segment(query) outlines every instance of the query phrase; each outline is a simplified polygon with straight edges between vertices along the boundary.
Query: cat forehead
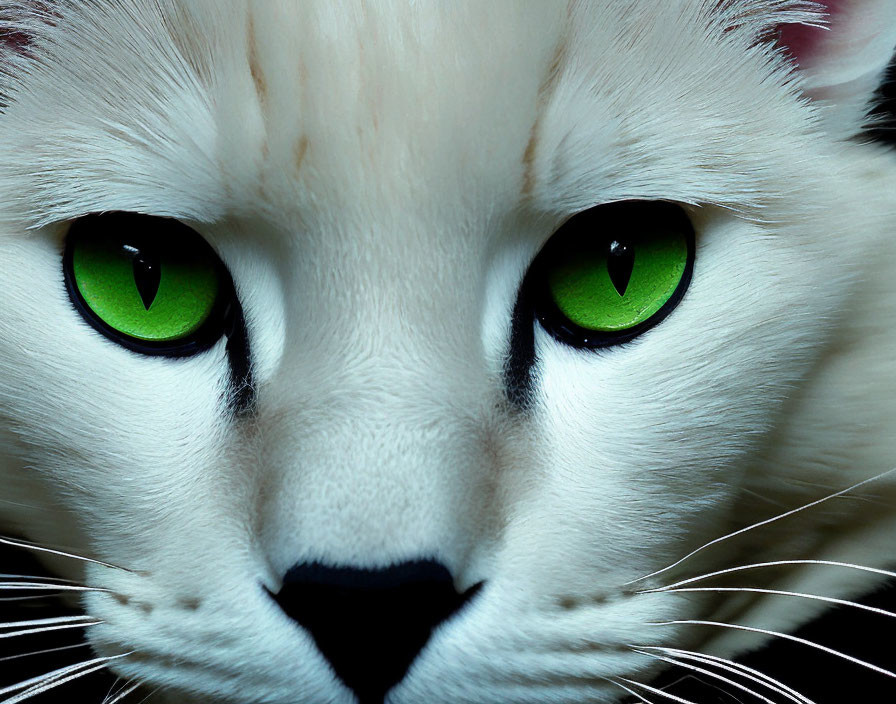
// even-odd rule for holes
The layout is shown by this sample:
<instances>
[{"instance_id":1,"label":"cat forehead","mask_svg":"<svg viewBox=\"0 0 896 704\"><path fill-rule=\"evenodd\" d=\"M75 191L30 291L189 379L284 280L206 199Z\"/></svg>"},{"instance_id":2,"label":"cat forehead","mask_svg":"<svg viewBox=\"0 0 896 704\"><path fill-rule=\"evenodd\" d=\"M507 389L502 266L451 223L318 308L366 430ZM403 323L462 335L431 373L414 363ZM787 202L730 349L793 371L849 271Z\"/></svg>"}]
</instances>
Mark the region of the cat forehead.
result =
<instances>
[{"instance_id":1,"label":"cat forehead","mask_svg":"<svg viewBox=\"0 0 896 704\"><path fill-rule=\"evenodd\" d=\"M544 210L568 214L600 202L642 197L744 206L743 196L763 190L730 165L752 160L766 135L770 174L781 138L807 125L780 84L768 85L769 60L755 51L755 41L775 28L770 3L691 2L471 3L441 7L379 3L332 5L255 4L247 10L246 61L257 108L251 151L264 153L268 184L284 173L318 196L313 204L335 203L340 213L361 202L397 206L405 211L434 202L443 207L453 203L470 212L492 212L527 201ZM740 40L725 41L737 29Z\"/></svg>"},{"instance_id":2,"label":"cat forehead","mask_svg":"<svg viewBox=\"0 0 896 704\"><path fill-rule=\"evenodd\" d=\"M282 219L291 231L297 220L380 215L385 221L414 212L452 211L467 219L508 211L526 201L541 210L567 214L602 201L646 197L739 206L764 188L755 181L777 171L781 137L797 140L806 122L798 104L771 74L787 67L750 48L783 4L761 0L645 2L437 3L166 0L162 2L60 3L60 20L49 29L44 63L24 79L3 126L18 197L23 179L32 178L30 217L45 222L97 210L135 210L217 222L233 211ZM33 173L16 155L36 152L56 165L52 175ZM731 165L749 162L748 172Z\"/></svg>"},{"instance_id":3,"label":"cat forehead","mask_svg":"<svg viewBox=\"0 0 896 704\"><path fill-rule=\"evenodd\" d=\"M245 153L261 154L257 172L243 175L263 183L266 198L298 195L299 203L313 197L316 212L328 207L349 213L358 203L370 208L409 210L450 203L471 207L470 200L512 200L522 187L522 163L538 110L539 94L563 37L566 9L562 3L547 2L527 7L512 3L398 6L390 3L330 4L253 3L246 12L245 69L241 78L249 117L230 133L236 160L246 164Z\"/></svg>"}]
</instances>

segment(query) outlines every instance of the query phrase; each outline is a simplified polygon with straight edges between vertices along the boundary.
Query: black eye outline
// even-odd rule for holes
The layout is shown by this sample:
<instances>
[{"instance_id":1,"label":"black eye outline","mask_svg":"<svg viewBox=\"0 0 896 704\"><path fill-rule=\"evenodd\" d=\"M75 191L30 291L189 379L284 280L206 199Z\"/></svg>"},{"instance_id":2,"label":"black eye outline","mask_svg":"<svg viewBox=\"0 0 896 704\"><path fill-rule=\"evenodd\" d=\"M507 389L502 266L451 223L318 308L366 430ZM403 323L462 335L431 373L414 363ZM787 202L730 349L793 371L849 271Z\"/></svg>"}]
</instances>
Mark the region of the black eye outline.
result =
<instances>
[{"instance_id":1,"label":"black eye outline","mask_svg":"<svg viewBox=\"0 0 896 704\"><path fill-rule=\"evenodd\" d=\"M660 323L678 306L689 287L692 278L695 258L695 232L691 220L680 205L665 201L622 201L596 206L574 215L555 232L536 257L527 273L523 286L525 295L531 303L534 315L544 330L561 343L580 349L601 349L629 342ZM668 229L671 223L685 236L688 249L685 269L673 294L660 309L648 319L628 329L615 332L595 331L578 326L565 316L555 302L549 288L547 275L552 259L559 251L573 247L582 237L593 236L609 238L615 233L631 230L633 222L643 226L655 221Z\"/></svg>"},{"instance_id":2,"label":"black eye outline","mask_svg":"<svg viewBox=\"0 0 896 704\"><path fill-rule=\"evenodd\" d=\"M149 356L184 357L192 356L211 348L225 335L231 336L236 329L242 325L242 314L231 275L214 250L198 232L176 219L121 211L85 215L72 222L66 235L63 257L63 274L66 289L72 303L83 319L104 336L132 351ZM130 231L136 241L176 237L189 238L190 244L206 254L215 267L220 287L211 311L201 327L185 338L171 341L148 341L133 337L110 326L95 313L83 297L75 280L73 261L75 246L82 237L101 236L108 231L115 232Z\"/></svg>"}]
</instances>

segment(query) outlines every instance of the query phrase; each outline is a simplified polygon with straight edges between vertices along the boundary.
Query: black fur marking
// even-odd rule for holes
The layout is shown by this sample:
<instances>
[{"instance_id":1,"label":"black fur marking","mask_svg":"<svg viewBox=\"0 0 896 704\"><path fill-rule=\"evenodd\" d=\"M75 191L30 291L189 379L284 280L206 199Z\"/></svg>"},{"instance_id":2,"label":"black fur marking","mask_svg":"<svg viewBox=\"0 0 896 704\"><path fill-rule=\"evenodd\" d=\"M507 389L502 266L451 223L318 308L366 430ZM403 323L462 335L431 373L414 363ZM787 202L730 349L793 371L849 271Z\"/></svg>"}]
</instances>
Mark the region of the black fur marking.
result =
<instances>
[{"instance_id":1,"label":"black fur marking","mask_svg":"<svg viewBox=\"0 0 896 704\"><path fill-rule=\"evenodd\" d=\"M896 56L887 70L890 80L881 87L876 95L875 106L871 112L872 117L882 122L867 132L876 141L896 148Z\"/></svg>"},{"instance_id":2,"label":"black fur marking","mask_svg":"<svg viewBox=\"0 0 896 704\"><path fill-rule=\"evenodd\" d=\"M256 395L251 364L250 345L246 322L241 308L235 297L233 305L234 309L228 312L228 326L225 331L227 338L226 348L230 365L231 375L231 389L230 406L235 417L241 417L251 414L255 408Z\"/></svg>"},{"instance_id":3,"label":"black fur marking","mask_svg":"<svg viewBox=\"0 0 896 704\"><path fill-rule=\"evenodd\" d=\"M531 403L534 391L535 379L533 370L536 362L535 345L535 321L532 304L524 282L520 288L512 315L509 349L504 368L504 381L506 397L513 406L521 410L526 409Z\"/></svg>"}]
</instances>

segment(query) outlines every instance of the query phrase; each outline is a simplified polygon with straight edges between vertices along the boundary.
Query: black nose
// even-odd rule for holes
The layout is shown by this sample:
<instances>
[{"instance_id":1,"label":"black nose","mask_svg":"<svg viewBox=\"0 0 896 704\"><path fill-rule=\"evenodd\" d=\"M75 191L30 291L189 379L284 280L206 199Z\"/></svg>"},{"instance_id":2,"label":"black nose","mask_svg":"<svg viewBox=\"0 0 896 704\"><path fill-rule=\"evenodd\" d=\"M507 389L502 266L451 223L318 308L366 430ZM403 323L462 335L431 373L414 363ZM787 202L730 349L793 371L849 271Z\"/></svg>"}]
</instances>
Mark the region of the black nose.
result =
<instances>
[{"instance_id":1,"label":"black nose","mask_svg":"<svg viewBox=\"0 0 896 704\"><path fill-rule=\"evenodd\" d=\"M362 704L382 702L386 692L403 678L413 660L428 640L433 629L455 612L477 592L481 583L460 594L455 590L449 570L437 562L425 559L376 570L325 566L318 563L306 563L295 566L285 575L283 588L273 598L287 614L309 631L341 680L355 692Z\"/></svg>"}]
</instances>

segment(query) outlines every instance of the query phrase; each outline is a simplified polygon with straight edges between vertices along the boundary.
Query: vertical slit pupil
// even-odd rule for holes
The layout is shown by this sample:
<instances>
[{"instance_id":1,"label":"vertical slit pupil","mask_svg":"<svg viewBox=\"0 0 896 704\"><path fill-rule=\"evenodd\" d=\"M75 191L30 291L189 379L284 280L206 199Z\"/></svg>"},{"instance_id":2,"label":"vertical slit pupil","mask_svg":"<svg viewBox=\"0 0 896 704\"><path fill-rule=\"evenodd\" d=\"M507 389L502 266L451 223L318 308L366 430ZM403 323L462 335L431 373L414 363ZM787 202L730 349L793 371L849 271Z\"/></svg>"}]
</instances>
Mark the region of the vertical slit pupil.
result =
<instances>
[{"instance_id":1,"label":"vertical slit pupil","mask_svg":"<svg viewBox=\"0 0 896 704\"><path fill-rule=\"evenodd\" d=\"M607 257L607 267L609 276L613 285L620 297L624 296L629 284L633 270L635 257L634 246L628 242L617 238L610 242Z\"/></svg>"},{"instance_id":2,"label":"vertical slit pupil","mask_svg":"<svg viewBox=\"0 0 896 704\"><path fill-rule=\"evenodd\" d=\"M146 310L149 310L157 295L161 279L161 265L159 257L156 253L126 245L125 249L133 256L132 261L134 278L137 289Z\"/></svg>"}]
</instances>

